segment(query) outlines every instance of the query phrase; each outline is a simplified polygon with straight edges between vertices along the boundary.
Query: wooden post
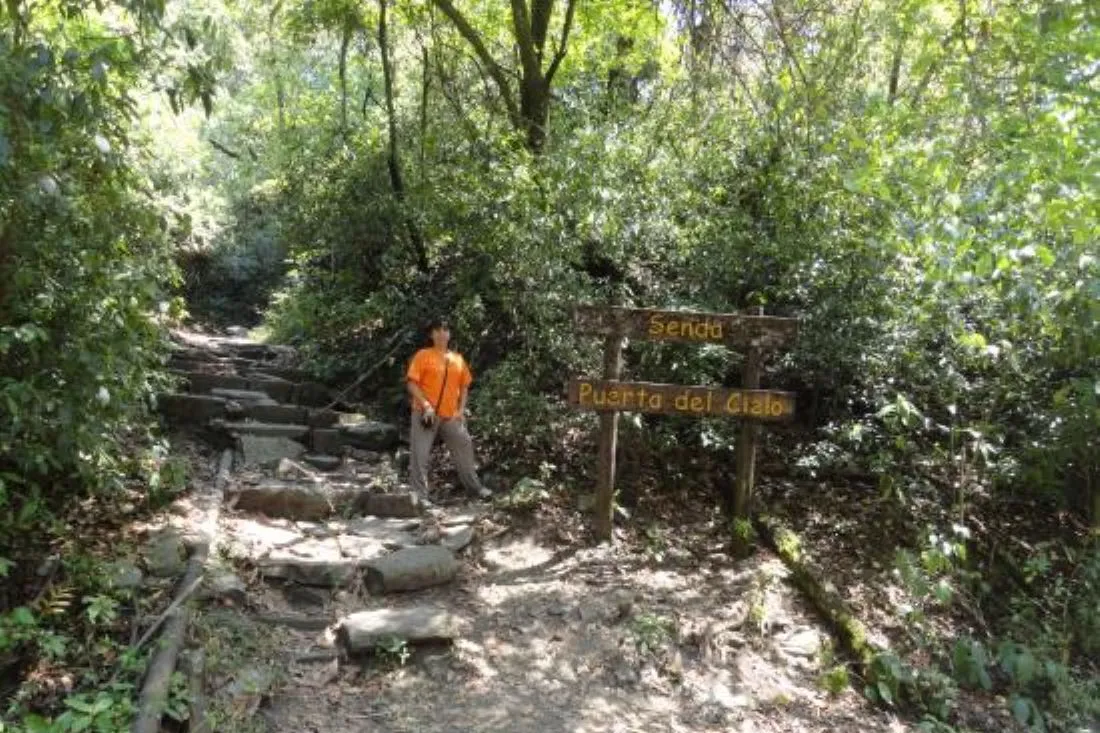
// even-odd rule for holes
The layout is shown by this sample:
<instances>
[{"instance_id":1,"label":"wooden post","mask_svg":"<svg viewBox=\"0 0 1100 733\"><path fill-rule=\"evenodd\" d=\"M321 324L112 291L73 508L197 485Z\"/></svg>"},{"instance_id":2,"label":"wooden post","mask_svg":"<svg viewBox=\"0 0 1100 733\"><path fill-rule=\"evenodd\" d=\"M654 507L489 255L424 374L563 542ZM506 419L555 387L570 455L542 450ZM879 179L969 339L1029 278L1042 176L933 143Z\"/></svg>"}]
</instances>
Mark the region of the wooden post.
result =
<instances>
[{"instance_id":1,"label":"wooden post","mask_svg":"<svg viewBox=\"0 0 1100 733\"><path fill-rule=\"evenodd\" d=\"M759 424L749 421L742 421L736 448L736 478L734 502L734 520L748 520L755 477L755 464L756 450L759 433ZM762 353L759 347L753 343L747 350L742 379L742 389L758 389L760 384ZM762 314L762 308L757 311Z\"/></svg>"},{"instance_id":2,"label":"wooden post","mask_svg":"<svg viewBox=\"0 0 1100 733\"><path fill-rule=\"evenodd\" d=\"M599 448L597 486L594 505L596 514L594 528L597 541L612 540L617 439L619 411L612 411L600 414L600 444ZM620 331L616 330L605 340L604 365L604 379L617 380L621 377L622 363L623 338Z\"/></svg>"}]
</instances>

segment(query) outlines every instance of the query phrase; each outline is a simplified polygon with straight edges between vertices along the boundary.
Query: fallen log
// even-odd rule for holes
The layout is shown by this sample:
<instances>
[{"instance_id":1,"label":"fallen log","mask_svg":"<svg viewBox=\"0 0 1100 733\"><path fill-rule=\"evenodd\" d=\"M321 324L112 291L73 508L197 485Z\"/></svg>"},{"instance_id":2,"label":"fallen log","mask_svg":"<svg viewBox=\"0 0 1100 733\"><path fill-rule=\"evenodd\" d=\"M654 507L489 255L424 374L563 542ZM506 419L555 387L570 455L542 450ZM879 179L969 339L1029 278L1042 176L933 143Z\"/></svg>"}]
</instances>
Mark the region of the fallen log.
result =
<instances>
[{"instance_id":1,"label":"fallen log","mask_svg":"<svg viewBox=\"0 0 1100 733\"><path fill-rule=\"evenodd\" d=\"M182 654L180 666L181 670L187 677L188 681L189 711L187 733L210 733L210 728L206 720L205 667L205 652L201 649L194 649Z\"/></svg>"},{"instance_id":2,"label":"fallen log","mask_svg":"<svg viewBox=\"0 0 1100 733\"><path fill-rule=\"evenodd\" d=\"M796 534L774 517L759 516L753 521L757 531L766 544L779 555L789 571L792 582L811 602L815 609L830 628L840 645L841 650L856 663L858 674L869 679L872 661L882 650L878 649L868 640L866 629L840 595L820 581L803 557L800 542Z\"/></svg>"},{"instance_id":3,"label":"fallen log","mask_svg":"<svg viewBox=\"0 0 1100 733\"><path fill-rule=\"evenodd\" d=\"M191 610L187 600L202 581L205 564L215 537L223 492L233 464L233 450L227 449L222 452L215 480L202 501L206 504L204 520L199 529L199 539L195 544L177 594L165 615L164 627L159 646L148 666L138 700L138 711L131 729L133 733L158 733L168 697L170 684L185 638Z\"/></svg>"}]
</instances>

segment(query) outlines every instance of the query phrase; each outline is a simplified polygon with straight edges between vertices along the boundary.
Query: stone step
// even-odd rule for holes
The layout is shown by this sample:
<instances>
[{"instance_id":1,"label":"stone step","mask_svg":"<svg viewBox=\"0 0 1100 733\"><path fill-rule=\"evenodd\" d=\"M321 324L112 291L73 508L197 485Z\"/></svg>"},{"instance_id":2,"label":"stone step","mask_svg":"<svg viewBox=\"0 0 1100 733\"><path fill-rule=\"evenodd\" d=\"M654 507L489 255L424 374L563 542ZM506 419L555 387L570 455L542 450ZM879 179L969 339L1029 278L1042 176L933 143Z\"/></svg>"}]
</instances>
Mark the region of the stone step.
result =
<instances>
[{"instance_id":1,"label":"stone step","mask_svg":"<svg viewBox=\"0 0 1100 733\"><path fill-rule=\"evenodd\" d=\"M204 361L186 358L173 357L169 359L167 366L174 371L183 372L193 372L205 374L230 374L236 369L232 364L220 360L214 361Z\"/></svg>"},{"instance_id":2,"label":"stone step","mask_svg":"<svg viewBox=\"0 0 1100 733\"><path fill-rule=\"evenodd\" d=\"M211 390L211 394L237 403L242 406L242 410L249 405L264 405L269 406L278 405L279 403L265 393L251 390L246 390L219 388L215 388Z\"/></svg>"},{"instance_id":3,"label":"stone step","mask_svg":"<svg viewBox=\"0 0 1100 733\"><path fill-rule=\"evenodd\" d=\"M431 606L414 606L402 608L389 608L358 612L341 619L336 626L336 638L348 653L354 655L374 653L387 639L398 638L410 644L445 643L454 641L459 632L460 620L455 615L441 607Z\"/></svg>"},{"instance_id":4,"label":"stone step","mask_svg":"<svg viewBox=\"0 0 1100 733\"><path fill-rule=\"evenodd\" d=\"M275 480L266 480L258 484L241 486L232 493L234 507L239 510L263 514L269 517L283 518L304 521L314 521L338 515L361 513L367 508L370 491L364 487L334 486L323 483L310 483Z\"/></svg>"},{"instance_id":5,"label":"stone step","mask_svg":"<svg viewBox=\"0 0 1100 733\"><path fill-rule=\"evenodd\" d=\"M310 430L309 425L299 424L271 423L261 422L230 422L222 420L215 420L210 422L212 428L222 430L239 435L252 435L262 437L282 437L294 440L305 439L309 436Z\"/></svg>"},{"instance_id":6,"label":"stone step","mask_svg":"<svg viewBox=\"0 0 1100 733\"><path fill-rule=\"evenodd\" d=\"M243 405L243 416L250 420L266 423L299 424L309 424L310 409L295 405L252 403Z\"/></svg>"},{"instance_id":7,"label":"stone step","mask_svg":"<svg viewBox=\"0 0 1100 733\"><path fill-rule=\"evenodd\" d=\"M325 481L310 482L269 479L256 484L239 486L232 494L235 509L263 514L267 516L304 521L314 521L335 516L368 515L383 518L415 518L422 514L425 505L414 493L374 493L367 487L349 483L336 484Z\"/></svg>"},{"instance_id":8,"label":"stone step","mask_svg":"<svg viewBox=\"0 0 1100 733\"><path fill-rule=\"evenodd\" d=\"M297 387L294 383L276 378L252 379L233 374L217 374L189 371L174 371L174 373L182 377L188 386L189 391L196 394L211 393L218 389L223 390L228 389L242 391L263 392L279 403L295 403Z\"/></svg>"},{"instance_id":9,"label":"stone step","mask_svg":"<svg viewBox=\"0 0 1100 733\"><path fill-rule=\"evenodd\" d=\"M380 595L389 593L415 591L447 583L454 579L459 569L459 563L454 554L447 548L436 544L402 549L372 561L366 565L365 585L372 595Z\"/></svg>"},{"instance_id":10,"label":"stone step","mask_svg":"<svg viewBox=\"0 0 1100 733\"><path fill-rule=\"evenodd\" d=\"M202 424L212 419L223 418L227 415L228 401L221 397L209 395L199 395L184 393L159 393L156 400L159 413L172 423L183 424L197 423Z\"/></svg>"}]
</instances>

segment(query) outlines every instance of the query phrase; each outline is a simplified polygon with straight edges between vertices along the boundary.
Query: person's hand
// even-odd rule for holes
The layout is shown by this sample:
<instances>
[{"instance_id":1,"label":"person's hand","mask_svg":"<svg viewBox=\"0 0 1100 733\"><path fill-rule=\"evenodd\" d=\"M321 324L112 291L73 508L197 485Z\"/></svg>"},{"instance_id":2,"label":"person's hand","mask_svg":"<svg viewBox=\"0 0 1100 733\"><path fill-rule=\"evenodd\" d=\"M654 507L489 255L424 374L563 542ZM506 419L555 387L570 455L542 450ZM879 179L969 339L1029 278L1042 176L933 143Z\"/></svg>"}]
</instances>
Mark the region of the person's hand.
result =
<instances>
[{"instance_id":1,"label":"person's hand","mask_svg":"<svg viewBox=\"0 0 1100 733\"><path fill-rule=\"evenodd\" d=\"M431 426L436 421L436 414L434 409L430 404L425 406L424 407L421 416L421 422L426 427Z\"/></svg>"}]
</instances>

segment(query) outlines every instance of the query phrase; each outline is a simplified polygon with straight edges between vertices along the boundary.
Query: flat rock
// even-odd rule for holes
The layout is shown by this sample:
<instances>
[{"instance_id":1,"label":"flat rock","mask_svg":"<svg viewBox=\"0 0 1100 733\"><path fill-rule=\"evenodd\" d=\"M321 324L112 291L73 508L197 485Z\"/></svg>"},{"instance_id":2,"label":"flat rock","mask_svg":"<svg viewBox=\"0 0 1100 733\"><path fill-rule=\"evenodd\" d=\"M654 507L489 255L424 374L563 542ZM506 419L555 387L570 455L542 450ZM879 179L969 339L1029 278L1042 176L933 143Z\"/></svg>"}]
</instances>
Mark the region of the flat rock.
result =
<instances>
[{"instance_id":1,"label":"flat rock","mask_svg":"<svg viewBox=\"0 0 1100 733\"><path fill-rule=\"evenodd\" d=\"M240 670L235 673L232 682L226 687L226 693L230 700L230 704L235 713L248 718L255 714L257 710L276 682L276 675L274 669L269 666L254 665Z\"/></svg>"},{"instance_id":2,"label":"flat rock","mask_svg":"<svg viewBox=\"0 0 1100 733\"><path fill-rule=\"evenodd\" d=\"M442 608L430 606L420 606L400 609L385 609L357 612L346 617L339 622L336 629L337 641L351 654L363 654L372 652L383 641L395 637L410 644L445 643L453 641L457 636L459 623L457 617Z\"/></svg>"},{"instance_id":3,"label":"flat rock","mask_svg":"<svg viewBox=\"0 0 1100 733\"><path fill-rule=\"evenodd\" d=\"M299 443L284 437L268 437L248 434L239 436L238 440L239 450L242 455L242 467L260 467L276 463L283 458L296 459L305 452L305 447Z\"/></svg>"},{"instance_id":4,"label":"flat rock","mask_svg":"<svg viewBox=\"0 0 1100 733\"><path fill-rule=\"evenodd\" d=\"M165 531L152 536L146 543L143 549L142 554L146 568L150 575L160 578L172 578L183 574L185 570L187 554L186 545L183 538L175 532Z\"/></svg>"},{"instance_id":5,"label":"flat rock","mask_svg":"<svg viewBox=\"0 0 1100 733\"><path fill-rule=\"evenodd\" d=\"M339 468L342 464L342 459L337 456L312 453L303 456L303 460L315 468L322 471L333 471Z\"/></svg>"},{"instance_id":6,"label":"flat rock","mask_svg":"<svg viewBox=\"0 0 1100 733\"><path fill-rule=\"evenodd\" d=\"M306 423L309 418L309 411L305 408L293 405L279 404L255 403L245 406L244 411L245 416L252 420L269 423L300 424Z\"/></svg>"},{"instance_id":7,"label":"flat rock","mask_svg":"<svg viewBox=\"0 0 1100 733\"><path fill-rule=\"evenodd\" d=\"M340 418L340 414L332 410L321 408L317 409L301 408L306 410L307 416L305 422L312 427L317 428L328 428L339 423Z\"/></svg>"},{"instance_id":8,"label":"flat rock","mask_svg":"<svg viewBox=\"0 0 1100 733\"><path fill-rule=\"evenodd\" d=\"M262 437L282 437L292 439L305 438L311 430L307 425L293 424L250 422L237 422L215 421L211 425L233 433L243 435L254 435Z\"/></svg>"},{"instance_id":9,"label":"flat rock","mask_svg":"<svg viewBox=\"0 0 1100 733\"><path fill-rule=\"evenodd\" d=\"M135 563L125 560L119 560L109 564L105 570L108 583L115 588L128 590L140 587L144 579L144 575L141 570Z\"/></svg>"},{"instance_id":10,"label":"flat rock","mask_svg":"<svg viewBox=\"0 0 1100 733\"><path fill-rule=\"evenodd\" d=\"M247 586L237 575L227 569L215 568L206 572L199 598L203 600L227 600L237 606L244 606L247 601Z\"/></svg>"},{"instance_id":11,"label":"flat rock","mask_svg":"<svg viewBox=\"0 0 1100 733\"><path fill-rule=\"evenodd\" d=\"M247 410L248 406L257 405L275 406L279 403L265 393L246 389L215 388L211 390L211 394L220 397L240 403Z\"/></svg>"},{"instance_id":12,"label":"flat rock","mask_svg":"<svg viewBox=\"0 0 1100 733\"><path fill-rule=\"evenodd\" d=\"M450 582L457 574L459 564L452 551L440 546L421 546L403 549L370 562L366 568L365 580L368 590L375 595L396 592L414 591Z\"/></svg>"},{"instance_id":13,"label":"flat rock","mask_svg":"<svg viewBox=\"0 0 1100 733\"><path fill-rule=\"evenodd\" d=\"M316 476L311 470L289 458L280 458L275 470L276 478L285 480L300 479L313 480ZM309 461L309 455L304 455L303 460Z\"/></svg>"},{"instance_id":14,"label":"flat rock","mask_svg":"<svg viewBox=\"0 0 1100 733\"><path fill-rule=\"evenodd\" d=\"M192 393L208 393L223 397L234 398L221 392L225 390L246 391L250 389L248 380L242 377L231 375L188 372L183 374L187 379Z\"/></svg>"},{"instance_id":15,"label":"flat rock","mask_svg":"<svg viewBox=\"0 0 1100 733\"><path fill-rule=\"evenodd\" d=\"M308 521L318 520L352 510L363 503L366 493L365 489L353 487L334 487L322 483L312 484L271 480L252 486L241 486L236 493L236 506L238 510L261 513L271 517L278 517Z\"/></svg>"},{"instance_id":16,"label":"flat rock","mask_svg":"<svg viewBox=\"0 0 1100 733\"><path fill-rule=\"evenodd\" d=\"M810 658L817 654L822 644L822 635L814 628L802 628L793 630L775 639L777 649L788 656Z\"/></svg>"},{"instance_id":17,"label":"flat rock","mask_svg":"<svg viewBox=\"0 0 1100 733\"><path fill-rule=\"evenodd\" d=\"M365 421L358 424L341 427L340 431L345 443L365 450L386 451L396 447L400 442L399 431L395 425L376 421Z\"/></svg>"},{"instance_id":18,"label":"flat rock","mask_svg":"<svg viewBox=\"0 0 1100 733\"><path fill-rule=\"evenodd\" d=\"M470 544L474 537L474 530L472 526L468 525L460 525L452 527L447 527L443 528L442 535L439 544L454 553L458 553Z\"/></svg>"},{"instance_id":19,"label":"flat rock","mask_svg":"<svg viewBox=\"0 0 1100 733\"><path fill-rule=\"evenodd\" d=\"M333 455L341 455L344 449L344 442L341 433L338 429L316 428L311 430L310 439L310 445L314 453Z\"/></svg>"},{"instance_id":20,"label":"flat rock","mask_svg":"<svg viewBox=\"0 0 1100 733\"><path fill-rule=\"evenodd\" d=\"M420 515L423 505L418 496L413 493L379 493L366 496L365 513L380 517L412 518Z\"/></svg>"},{"instance_id":21,"label":"flat rock","mask_svg":"<svg viewBox=\"0 0 1100 733\"><path fill-rule=\"evenodd\" d=\"M157 409L164 416L174 422L202 423L212 419L226 416L228 400L219 396L178 393L165 393L157 396Z\"/></svg>"},{"instance_id":22,"label":"flat rock","mask_svg":"<svg viewBox=\"0 0 1100 733\"><path fill-rule=\"evenodd\" d=\"M351 519L339 524L333 523L340 533L369 538L378 542L388 549L401 549L418 546L417 537L415 533L421 522L372 516Z\"/></svg>"},{"instance_id":23,"label":"flat rock","mask_svg":"<svg viewBox=\"0 0 1100 733\"><path fill-rule=\"evenodd\" d=\"M326 407L331 401L331 394L328 387L320 383L307 381L297 385L294 393L295 401L299 404L310 407L319 408Z\"/></svg>"}]
</instances>

